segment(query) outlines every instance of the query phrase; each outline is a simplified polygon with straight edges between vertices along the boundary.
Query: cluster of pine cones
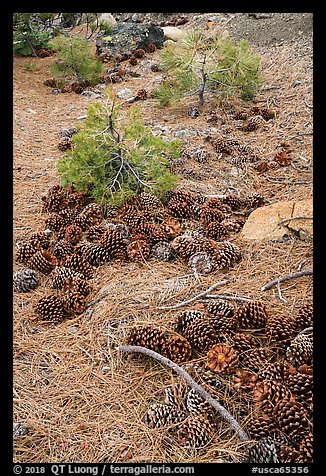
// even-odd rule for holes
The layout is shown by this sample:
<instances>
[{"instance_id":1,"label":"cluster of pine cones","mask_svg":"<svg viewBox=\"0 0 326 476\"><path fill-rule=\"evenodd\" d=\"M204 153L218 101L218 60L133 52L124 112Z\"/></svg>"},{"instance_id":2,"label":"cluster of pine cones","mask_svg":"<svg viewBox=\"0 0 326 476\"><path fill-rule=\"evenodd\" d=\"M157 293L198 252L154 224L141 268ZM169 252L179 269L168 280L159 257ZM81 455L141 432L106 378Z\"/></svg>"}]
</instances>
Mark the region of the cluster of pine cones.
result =
<instances>
[{"instance_id":1,"label":"cluster of pine cones","mask_svg":"<svg viewBox=\"0 0 326 476\"><path fill-rule=\"evenodd\" d=\"M141 191L131 203L126 201L120 208L108 207L106 214L111 220L104 220L104 209L98 204L92 202L86 193L78 192L72 187L64 189L60 184L49 189L48 194L42 197L42 212L47 214L43 231L37 231L22 243L17 243L16 261L27 266L14 274L14 291L19 292L28 292L34 289L40 284L42 275L50 275L51 288L54 292L40 299L35 308L36 313L45 321L62 321L65 317L83 312L86 308L86 300L91 290L88 280L92 277L97 267L112 260L123 262L132 261L142 261L154 258L165 261L178 257L184 260L197 273L205 273L225 267L231 266L241 258L241 253L238 247L227 241L221 241L229 233L240 230L244 220L228 218L233 208L260 203L261 197L253 196L242 199L236 196L228 195L223 200L207 199L188 191L177 190L168 193L165 204L154 195ZM195 218L202 224L202 231L184 233L182 227L184 218ZM76 130L66 130L68 138Z\"/></svg>"},{"instance_id":2,"label":"cluster of pine cones","mask_svg":"<svg viewBox=\"0 0 326 476\"><path fill-rule=\"evenodd\" d=\"M307 331L313 324L313 306L309 303L305 304L293 316L270 313L265 303L254 300L240 306L221 300L207 300L201 310L195 309L178 312L168 328L152 324L133 326L126 337L126 344L146 347L157 352L181 365L208 392L228 409L230 400L242 402L241 424L251 440L245 460L251 462L312 463L313 377L313 337ZM191 448L200 448L208 444L221 417L208 403L181 380L165 389L166 397L165 402L151 404L144 417L144 422L153 428L165 427L175 435L179 444Z\"/></svg>"}]
</instances>

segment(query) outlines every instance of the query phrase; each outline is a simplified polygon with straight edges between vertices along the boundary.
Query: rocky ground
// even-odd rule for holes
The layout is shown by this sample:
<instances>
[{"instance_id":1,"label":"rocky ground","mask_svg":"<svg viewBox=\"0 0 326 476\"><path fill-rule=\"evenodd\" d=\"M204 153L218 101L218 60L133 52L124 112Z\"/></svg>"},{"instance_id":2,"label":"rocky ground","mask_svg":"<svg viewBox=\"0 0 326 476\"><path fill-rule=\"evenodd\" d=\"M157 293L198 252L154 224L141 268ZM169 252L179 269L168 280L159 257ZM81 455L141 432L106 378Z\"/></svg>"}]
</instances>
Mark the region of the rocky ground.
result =
<instances>
[{"instance_id":1,"label":"rocky ground","mask_svg":"<svg viewBox=\"0 0 326 476\"><path fill-rule=\"evenodd\" d=\"M149 404L162 401L163 385L171 380L171 374L156 363L123 356L114 347L122 342L126 330L123 324L135 320L170 319L171 313L162 316L159 305L174 303L197 294L222 278L220 273L205 276L199 282L187 281L175 293L169 284L190 273L185 264L144 263L123 265L109 264L102 265L91 282L94 290L91 299L110 291L92 310L58 325L35 325L33 306L47 289L46 277L35 291L26 294L14 293L14 422L25 427L16 434L14 445L14 462L132 462L238 462L244 447L223 428L207 448L200 450L172 448L162 443L162 431L148 429L141 418ZM284 201L304 204L299 213L310 214L313 193L312 174L313 155L312 94L312 13L235 14L223 13L184 13L187 22L177 27L183 30L207 28L207 20L213 20L213 32L228 30L231 36L248 39L261 57L264 83L253 103L273 108L277 117L256 132L243 134L230 119L225 126L207 121L217 104L214 100L207 102L198 117L188 117L189 107L197 104L194 97L174 108L160 109L152 97L138 103L144 120L157 133L169 139L179 138L188 146L208 147L204 140L207 135L217 136L228 128L231 136L257 148L262 161L272 159L282 141L290 145L293 159L291 165L262 173L253 169L240 169L209 150L209 161L202 165L191 159L180 166L181 185L190 190L213 194L227 193L235 190L245 195L253 191L261 193L272 206ZM14 58L14 224L14 245L33 232L44 229L44 216L41 212L41 198L50 187L59 183L56 162L63 154L58 148L60 130L80 123L90 104L103 98L72 93L50 94L52 89L43 85L54 57L42 58ZM264 300L274 312L291 313L312 298L312 284L309 276L288 283L282 290L282 302L276 288L263 293L260 288L270 280L310 266L312 262L312 226L301 223L300 228L308 228L301 235L277 226L263 236L256 236L257 226L254 222L247 235L236 235L232 241L246 251L243 261L227 273L231 282L220 291ZM159 60L157 51L128 69L140 74L114 85L114 91L126 99L143 87L150 93L161 79L162 73L151 71L151 65ZM167 22L177 14L139 14L138 21ZM114 14L118 22L130 19L133 14ZM290 209L275 212L278 218L285 218ZM14 272L22 267L16 260L13 265Z\"/></svg>"}]
</instances>

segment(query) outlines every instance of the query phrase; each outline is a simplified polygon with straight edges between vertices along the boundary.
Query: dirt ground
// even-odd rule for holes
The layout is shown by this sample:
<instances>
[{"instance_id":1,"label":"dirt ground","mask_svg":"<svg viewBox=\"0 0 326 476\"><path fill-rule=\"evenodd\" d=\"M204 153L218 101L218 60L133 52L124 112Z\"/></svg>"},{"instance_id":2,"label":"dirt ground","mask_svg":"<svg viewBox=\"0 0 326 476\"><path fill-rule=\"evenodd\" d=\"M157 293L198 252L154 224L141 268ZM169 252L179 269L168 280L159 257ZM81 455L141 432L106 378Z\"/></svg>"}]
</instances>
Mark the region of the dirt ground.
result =
<instances>
[{"instance_id":1,"label":"dirt ground","mask_svg":"<svg viewBox=\"0 0 326 476\"><path fill-rule=\"evenodd\" d=\"M172 373L154 361L123 355L114 348L122 342L129 325L136 321L170 321L174 311L161 312L159 306L173 304L199 293L227 274L230 281L218 291L266 301L271 312L292 313L312 297L312 279L308 276L283 284L282 294L288 303L280 302L276 288L262 293L261 287L273 279L296 271L304 258L304 269L312 264L312 244L292 236L288 240L255 242L244 241L237 235L231 240L245 251L244 258L234 268L202 277L198 282L188 278L177 290L171 285L176 279L189 274L189 269L179 262L165 263L151 262L120 265L108 263L100 267L90 281L93 289L90 299L94 299L107 291L107 295L85 313L57 325L33 324L33 305L48 289L46 276L35 291L25 294L14 293L14 423L24 423L29 433L14 439L14 463L128 462L238 462L241 458L243 446L223 422L210 444L202 450L188 450L162 443L163 430L150 430L141 419L150 403L164 401L163 385L173 379ZM216 32L226 29L237 38L248 38L261 58L264 83L254 101L276 110L276 117L255 133L244 133L235 128L234 122L227 123L231 136L256 147L262 160L271 159L282 141L290 144L294 160L291 165L260 174L253 169L239 170L226 160L218 159L212 152L208 163L201 165L191 160L179 170L182 178L181 184L192 190L213 194L221 194L236 189L245 195L253 191L260 192L271 204L282 200L313 199L312 15L308 13L271 14L270 18L256 18L247 14L193 14L189 22L179 29L204 28L207 18L214 17ZM59 133L62 128L76 126L93 100L73 93L55 95L42 83L50 76L49 67L54 57L42 58L14 58L13 84L14 90L14 213L13 234L14 246L33 232L44 229L45 216L41 212L41 198L50 187L59 183L56 163L63 153L58 149ZM171 139L182 129L191 134L183 137L185 144L205 146L204 136L223 132L223 125L207 123L210 111L217 106L213 99L208 102L199 116L191 119L186 113L190 105L196 105L195 97L174 108L159 109L152 97L138 103L145 122ZM128 79L113 86L116 93L126 88L136 91L142 88L152 91L159 80L161 73L151 71L150 66L156 59L158 52L147 56L131 69L139 73L141 77ZM190 169L199 175L195 181L187 174ZM231 406L234 415L241 417L239 409ZM14 260L13 271L23 266Z\"/></svg>"}]
</instances>

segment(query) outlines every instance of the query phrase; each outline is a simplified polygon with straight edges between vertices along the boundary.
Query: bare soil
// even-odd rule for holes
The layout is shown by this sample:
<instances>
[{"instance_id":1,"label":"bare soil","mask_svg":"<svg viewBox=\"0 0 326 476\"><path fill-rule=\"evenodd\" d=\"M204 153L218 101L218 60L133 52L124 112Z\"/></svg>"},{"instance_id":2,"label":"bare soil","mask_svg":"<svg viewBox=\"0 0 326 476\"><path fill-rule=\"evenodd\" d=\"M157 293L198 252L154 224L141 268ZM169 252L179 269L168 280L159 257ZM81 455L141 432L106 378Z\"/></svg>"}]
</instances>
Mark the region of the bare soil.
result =
<instances>
[{"instance_id":1,"label":"bare soil","mask_svg":"<svg viewBox=\"0 0 326 476\"><path fill-rule=\"evenodd\" d=\"M176 303L201 292L227 274L231 281L218 292L235 294L265 301L272 312L291 314L312 298L312 280L309 276L284 283L282 294L288 303L280 302L276 288L262 293L261 287L270 280L296 271L301 261L305 260L304 269L312 264L312 244L292 236L284 241L244 242L236 234L232 241L244 250L244 259L232 269L202 277L198 282L187 278L178 290L171 285L176 279L189 274L189 269L180 262L164 263L153 261L120 265L108 263L100 267L90 282L93 287L90 301L108 291L107 295L89 310L60 324L34 324L33 304L48 291L47 277L42 278L41 286L31 293L14 295L14 422L24 423L28 429L28 434L14 440L14 461L19 463L110 462L238 462L243 454L243 446L223 422L208 446L201 450L189 450L163 444L164 430L150 430L141 419L150 403L164 401L163 385L173 379L172 373L154 361L119 354L115 347L122 343L130 324L136 321L152 321L169 322L174 313L160 311L158 307ZM234 121L226 123L231 136L258 148L262 160L272 158L281 142L290 143L294 160L291 165L260 174L253 169L239 170L228 161L217 157L211 148L209 163L201 165L191 160L180 168L181 185L193 190L219 194L236 189L243 195L253 191L260 192L271 204L284 200L313 198L312 53L311 14L275 14L270 18L257 19L246 14L207 14L179 28L205 27L207 18L215 15L217 32L226 28L237 38L248 38L262 57L264 84L254 103L274 109L277 117L256 132L244 133L238 130ZM56 163L63 153L58 149L59 131L64 127L73 127L79 122L93 100L74 93L54 95L42 82L50 76L49 66L55 58L14 58L14 245L35 231L44 229L45 216L41 212L41 198L50 187L59 183ZM138 102L144 121L172 139L178 130L197 131L194 135L183 137L185 144L209 147L203 138L225 132L224 125L208 123L209 112L217 107L217 103L210 99L198 117L192 118L187 115L188 106L196 104L196 97L174 108L159 109L153 98ZM145 87L150 93L162 74L149 70L158 53L145 57L137 66L127 66L142 75L138 78L130 78L113 86L116 92L126 88L136 91ZM230 402L230 411L241 420L241 410ZM199 175L196 180L189 178L189 168ZM23 266L15 261L13 265L14 272Z\"/></svg>"}]
</instances>

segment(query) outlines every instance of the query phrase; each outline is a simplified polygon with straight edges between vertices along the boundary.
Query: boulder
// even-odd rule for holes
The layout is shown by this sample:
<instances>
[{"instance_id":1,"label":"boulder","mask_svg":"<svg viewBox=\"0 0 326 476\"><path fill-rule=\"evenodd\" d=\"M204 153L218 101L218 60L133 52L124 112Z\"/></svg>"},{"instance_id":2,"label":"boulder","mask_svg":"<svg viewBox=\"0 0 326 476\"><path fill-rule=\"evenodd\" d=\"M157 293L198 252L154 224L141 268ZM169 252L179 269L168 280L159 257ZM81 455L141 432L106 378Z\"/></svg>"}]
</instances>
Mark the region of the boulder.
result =
<instances>
[{"instance_id":1,"label":"boulder","mask_svg":"<svg viewBox=\"0 0 326 476\"><path fill-rule=\"evenodd\" d=\"M185 37L186 33L186 32L176 27L172 26L162 27L164 33L165 39L172 40L175 42Z\"/></svg>"},{"instance_id":2,"label":"boulder","mask_svg":"<svg viewBox=\"0 0 326 476\"><path fill-rule=\"evenodd\" d=\"M104 24L109 25L113 27L117 25L117 22L113 15L110 13L103 13L99 16L98 21L99 25L102 24Z\"/></svg>"},{"instance_id":3,"label":"boulder","mask_svg":"<svg viewBox=\"0 0 326 476\"><path fill-rule=\"evenodd\" d=\"M311 240L313 237L313 221L309 219L297 219L286 222L280 225L279 222L286 218L301 216L313 216L313 204L312 199L307 199L303 200L283 201L271 205L258 208L250 214L239 236L246 240L280 239L286 234L292 234L303 240Z\"/></svg>"},{"instance_id":4,"label":"boulder","mask_svg":"<svg viewBox=\"0 0 326 476\"><path fill-rule=\"evenodd\" d=\"M150 23L144 24L125 22L114 27L109 35L101 34L97 34L96 47L96 53L101 58L111 59L119 56L124 59L128 59L136 49L146 49L147 44L153 44L158 48L162 48L164 40L164 33L162 28Z\"/></svg>"}]
</instances>

